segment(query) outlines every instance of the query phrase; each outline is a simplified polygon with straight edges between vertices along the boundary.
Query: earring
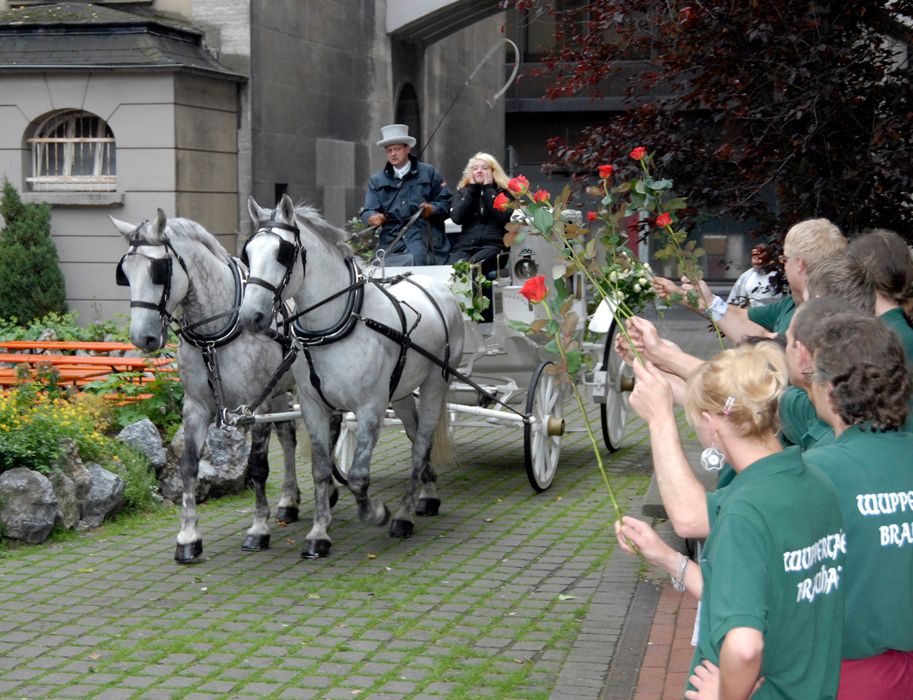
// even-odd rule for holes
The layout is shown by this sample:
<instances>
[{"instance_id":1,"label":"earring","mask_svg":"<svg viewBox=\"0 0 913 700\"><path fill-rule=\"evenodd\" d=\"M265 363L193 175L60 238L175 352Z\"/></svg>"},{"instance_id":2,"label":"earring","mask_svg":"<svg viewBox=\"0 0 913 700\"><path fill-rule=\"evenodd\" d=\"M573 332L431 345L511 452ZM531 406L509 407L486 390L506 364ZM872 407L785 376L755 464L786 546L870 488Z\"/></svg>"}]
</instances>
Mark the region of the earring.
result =
<instances>
[{"instance_id":1,"label":"earring","mask_svg":"<svg viewBox=\"0 0 913 700\"><path fill-rule=\"evenodd\" d=\"M723 452L714 446L707 448L701 453L700 462L703 469L707 471L719 471L722 467L725 461L725 456Z\"/></svg>"}]
</instances>

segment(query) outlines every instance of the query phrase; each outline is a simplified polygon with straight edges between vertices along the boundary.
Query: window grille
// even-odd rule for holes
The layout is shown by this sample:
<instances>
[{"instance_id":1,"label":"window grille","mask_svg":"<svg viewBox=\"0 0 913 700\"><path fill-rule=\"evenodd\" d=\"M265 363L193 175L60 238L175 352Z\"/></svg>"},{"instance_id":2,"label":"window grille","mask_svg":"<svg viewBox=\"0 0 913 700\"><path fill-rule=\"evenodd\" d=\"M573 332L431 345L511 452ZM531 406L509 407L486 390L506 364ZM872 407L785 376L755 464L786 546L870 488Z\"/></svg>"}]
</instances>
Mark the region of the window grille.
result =
<instances>
[{"instance_id":1,"label":"window grille","mask_svg":"<svg viewBox=\"0 0 913 700\"><path fill-rule=\"evenodd\" d=\"M107 124L97 116L84 112L71 111L56 115L39 126L34 137L28 139L32 155L32 176L26 178L32 191L114 191L116 187L116 155L113 134Z\"/></svg>"}]
</instances>

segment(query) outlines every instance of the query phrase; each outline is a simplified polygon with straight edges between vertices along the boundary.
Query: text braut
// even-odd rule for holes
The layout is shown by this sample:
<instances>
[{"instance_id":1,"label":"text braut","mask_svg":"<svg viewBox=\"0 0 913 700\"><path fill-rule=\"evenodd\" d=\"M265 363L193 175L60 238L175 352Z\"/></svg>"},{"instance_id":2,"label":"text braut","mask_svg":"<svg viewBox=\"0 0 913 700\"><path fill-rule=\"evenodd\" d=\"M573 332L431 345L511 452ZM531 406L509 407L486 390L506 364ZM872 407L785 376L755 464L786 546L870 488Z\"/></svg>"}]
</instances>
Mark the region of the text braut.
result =
<instances>
[{"instance_id":1,"label":"text braut","mask_svg":"<svg viewBox=\"0 0 913 700\"><path fill-rule=\"evenodd\" d=\"M797 602L806 601L810 603L813 602L815 597L822 594L827 595L833 590L839 587L839 574L842 570L842 566L828 567L822 565L819 571L813 576L805 579L797 584Z\"/></svg>"}]
</instances>

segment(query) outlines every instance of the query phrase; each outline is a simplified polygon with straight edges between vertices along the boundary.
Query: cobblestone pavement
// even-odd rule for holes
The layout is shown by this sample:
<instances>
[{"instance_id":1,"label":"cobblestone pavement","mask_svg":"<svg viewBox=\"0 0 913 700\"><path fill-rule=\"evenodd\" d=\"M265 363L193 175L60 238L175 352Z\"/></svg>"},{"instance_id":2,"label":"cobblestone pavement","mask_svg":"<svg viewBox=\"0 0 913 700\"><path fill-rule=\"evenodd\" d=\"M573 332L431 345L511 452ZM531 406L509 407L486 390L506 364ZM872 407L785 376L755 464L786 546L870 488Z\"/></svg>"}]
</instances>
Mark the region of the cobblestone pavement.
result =
<instances>
[{"instance_id":1,"label":"cobblestone pavement","mask_svg":"<svg viewBox=\"0 0 913 700\"><path fill-rule=\"evenodd\" d=\"M298 557L309 522L273 527L272 549L258 553L241 553L242 533L250 524L252 499L246 495L204 504L199 511L205 551L199 564L179 567L172 559L178 520L177 510L119 523L55 544L9 551L0 555L0 698L482 698L596 698L613 682L633 693L640 658L634 649L635 668L618 670L617 646L629 612L649 629L653 608L635 606L640 561L615 550L611 526L615 514L584 431L565 436L556 480L546 493L534 495L524 471L522 432L516 429L458 431L455 440L461 466L440 468L441 516L417 520L414 537L404 542L358 520L351 495L343 489L330 530L334 543L330 558L309 562ZM623 449L605 460L622 509L635 508L646 491L651 471L644 427L634 419ZM385 431L374 460L372 489L390 505L398 500L405 482L408 445L406 437L394 429ZM302 467L303 519L311 515L308 468ZM572 412L568 423L579 430L583 421ZM589 407L594 426L598 427L598 409Z\"/></svg>"}]
</instances>

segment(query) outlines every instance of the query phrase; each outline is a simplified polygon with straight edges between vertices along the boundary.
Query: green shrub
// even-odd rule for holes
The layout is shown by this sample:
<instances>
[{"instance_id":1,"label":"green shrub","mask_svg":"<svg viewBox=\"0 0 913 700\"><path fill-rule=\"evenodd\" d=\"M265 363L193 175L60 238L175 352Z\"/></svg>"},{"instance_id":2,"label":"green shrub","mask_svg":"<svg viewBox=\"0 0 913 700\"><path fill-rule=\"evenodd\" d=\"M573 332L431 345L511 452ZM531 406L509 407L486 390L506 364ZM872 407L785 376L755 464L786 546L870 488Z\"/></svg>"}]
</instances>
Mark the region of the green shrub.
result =
<instances>
[{"instance_id":1,"label":"green shrub","mask_svg":"<svg viewBox=\"0 0 913 700\"><path fill-rule=\"evenodd\" d=\"M154 496L158 488L158 482L154 472L150 467L145 457L136 450L125 444L118 441L112 441L113 453L108 461L102 464L108 469L120 476L124 482L125 511L144 511L149 510L155 505Z\"/></svg>"},{"instance_id":2,"label":"green shrub","mask_svg":"<svg viewBox=\"0 0 913 700\"><path fill-rule=\"evenodd\" d=\"M184 392L183 386L175 377L168 374L158 373L150 383L139 383L135 381L142 373L116 373L89 384L84 389L102 396L116 394L128 398L149 395L145 398L129 401L113 407L113 422L122 428L147 417L164 435L166 441L172 437L182 422L182 408Z\"/></svg>"},{"instance_id":3,"label":"green shrub","mask_svg":"<svg viewBox=\"0 0 913 700\"><path fill-rule=\"evenodd\" d=\"M4 180L2 197L0 201L0 212L6 224L0 235L0 308L4 317L17 319L24 324L53 312L63 313L65 309L64 279L58 265L57 251L50 234L50 206L44 203L36 204L24 203L8 180Z\"/></svg>"},{"instance_id":4,"label":"green shrub","mask_svg":"<svg viewBox=\"0 0 913 700\"><path fill-rule=\"evenodd\" d=\"M24 325L14 318L6 319L0 318L0 340L38 340L46 330L52 330L56 340L71 342L78 342L112 340L120 342L129 342L129 338L127 325L113 320L102 322L95 322L86 326L79 326L78 321L79 316L77 310L65 313L51 312Z\"/></svg>"},{"instance_id":5,"label":"green shrub","mask_svg":"<svg viewBox=\"0 0 913 700\"><path fill-rule=\"evenodd\" d=\"M110 440L102 432L106 424L103 404L91 397L69 399L65 393L54 388L32 383L25 383L0 393L0 472L23 466L48 475L53 469L61 452L60 442L61 438L71 438L77 445L81 459L102 462L111 453Z\"/></svg>"},{"instance_id":6,"label":"green shrub","mask_svg":"<svg viewBox=\"0 0 913 700\"><path fill-rule=\"evenodd\" d=\"M108 402L98 396L84 395L67 396L66 392L33 383L24 383L0 393L0 472L19 467L28 468L47 475L54 470L61 455L61 440L68 437L76 444L80 458L85 462L95 462L121 476L125 485L125 505L128 510L147 510L154 504L153 495L157 487L156 477L143 455L127 445L107 436L104 432L111 422L113 411Z\"/></svg>"}]
</instances>

